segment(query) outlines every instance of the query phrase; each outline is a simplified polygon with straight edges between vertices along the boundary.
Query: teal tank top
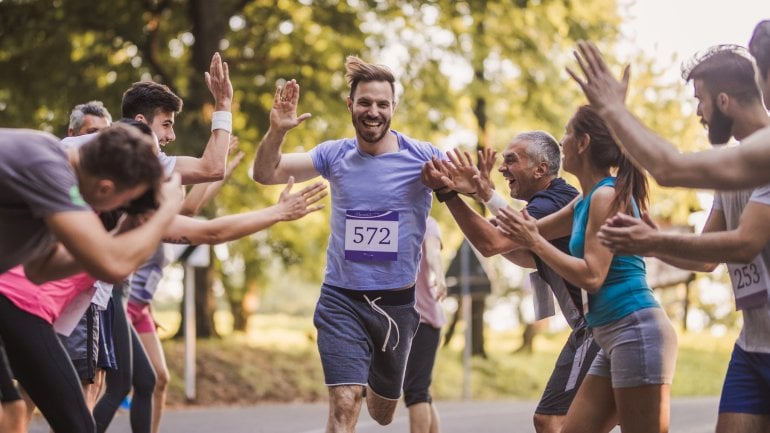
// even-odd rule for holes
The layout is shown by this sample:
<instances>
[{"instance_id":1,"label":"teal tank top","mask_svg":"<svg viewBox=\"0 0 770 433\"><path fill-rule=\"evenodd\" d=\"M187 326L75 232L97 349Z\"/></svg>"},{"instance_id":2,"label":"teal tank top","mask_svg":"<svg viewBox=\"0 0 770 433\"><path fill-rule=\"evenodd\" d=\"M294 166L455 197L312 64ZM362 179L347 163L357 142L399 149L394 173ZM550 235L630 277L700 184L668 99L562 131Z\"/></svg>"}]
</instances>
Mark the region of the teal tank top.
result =
<instances>
[{"instance_id":1,"label":"teal tank top","mask_svg":"<svg viewBox=\"0 0 770 433\"><path fill-rule=\"evenodd\" d=\"M636 311L646 308L659 306L653 295L652 289L647 285L645 264L641 256L630 256L614 255L611 262L605 281L597 293L588 295L589 301L589 311L585 316L587 322L590 327L598 327L616 321ZM590 192L576 202L574 209L573 226L569 247L572 257L584 258L585 237L591 198L594 192L602 186L615 186L615 177L606 177L596 184ZM634 202L634 211L637 217L639 212Z\"/></svg>"}]
</instances>

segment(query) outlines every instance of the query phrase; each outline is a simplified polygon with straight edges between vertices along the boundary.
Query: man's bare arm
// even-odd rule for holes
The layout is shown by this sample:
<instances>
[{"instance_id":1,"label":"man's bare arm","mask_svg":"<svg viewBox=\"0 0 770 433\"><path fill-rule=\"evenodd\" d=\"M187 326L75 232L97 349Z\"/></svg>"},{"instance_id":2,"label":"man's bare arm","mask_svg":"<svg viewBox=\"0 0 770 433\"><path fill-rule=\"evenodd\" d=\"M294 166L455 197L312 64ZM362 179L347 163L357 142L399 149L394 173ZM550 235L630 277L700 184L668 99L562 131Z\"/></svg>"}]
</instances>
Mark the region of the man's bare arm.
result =
<instances>
[{"instance_id":1,"label":"man's bare arm","mask_svg":"<svg viewBox=\"0 0 770 433\"><path fill-rule=\"evenodd\" d=\"M309 153L298 153L282 154L281 149L286 133L312 116L308 113L297 116L296 112L299 99L300 89L295 80L290 80L283 89L280 85L275 92L273 106L270 113L270 127L260 143L252 168L252 176L255 181L264 184L277 184L286 183L290 176L294 178L298 183L312 178L320 174L316 171Z\"/></svg>"},{"instance_id":2,"label":"man's bare arm","mask_svg":"<svg viewBox=\"0 0 770 433\"><path fill-rule=\"evenodd\" d=\"M83 269L97 279L109 282L120 282L140 266L155 250L166 228L177 214L181 205L181 190L179 176L175 175L161 187L158 200L160 205L157 211L142 225L132 230L113 236L105 230L96 214L90 211L75 211L52 214L46 218L46 223L68 253L58 249L42 258L25 263L25 271L29 279L38 284L51 280L61 278Z\"/></svg>"},{"instance_id":3,"label":"man's bare arm","mask_svg":"<svg viewBox=\"0 0 770 433\"><path fill-rule=\"evenodd\" d=\"M667 186L676 186L696 188L737 189L757 186L770 182L770 132L770 128L766 128L745 139L742 145L735 148L715 149L694 153L680 153L674 145L646 127L624 104L629 77L629 67L625 68L621 80L616 79L610 72L599 50L591 43L579 42L575 55L584 78L567 67L568 74L578 83L591 104L607 124L617 141L638 167L649 172L660 185Z\"/></svg>"},{"instance_id":4,"label":"man's bare arm","mask_svg":"<svg viewBox=\"0 0 770 433\"><path fill-rule=\"evenodd\" d=\"M230 130L222 129L214 129L200 158L185 156L178 156L174 169L182 175L182 184L192 184L222 180L226 170L226 160L229 147L232 124ZM215 101L214 111L231 113L231 108L233 96L233 88L230 80L228 63L223 62L219 53L215 53L212 58L209 71L205 75L205 81Z\"/></svg>"}]
</instances>

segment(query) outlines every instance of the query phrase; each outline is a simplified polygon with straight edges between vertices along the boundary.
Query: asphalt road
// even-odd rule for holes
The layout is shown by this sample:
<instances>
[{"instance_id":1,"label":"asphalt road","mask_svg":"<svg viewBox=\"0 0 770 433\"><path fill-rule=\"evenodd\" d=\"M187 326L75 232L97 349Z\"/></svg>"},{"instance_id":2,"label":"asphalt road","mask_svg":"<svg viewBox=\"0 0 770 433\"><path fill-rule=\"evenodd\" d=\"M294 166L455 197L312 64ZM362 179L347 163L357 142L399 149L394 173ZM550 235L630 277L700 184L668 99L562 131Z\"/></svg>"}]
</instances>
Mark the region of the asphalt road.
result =
<instances>
[{"instance_id":1,"label":"asphalt road","mask_svg":"<svg viewBox=\"0 0 770 433\"><path fill-rule=\"evenodd\" d=\"M199 407L168 410L163 416L161 432L198 433L323 433L327 411L326 403L311 404L268 404L244 407ZM465 433L472 432L495 433L534 433L531 420L536 402L524 401L472 401L468 402L438 402L437 406L440 413L442 433ZM675 433L712 433L716 422L718 397L678 398L673 400L670 432ZM408 433L407 411L401 405L392 424L383 428L370 419L365 408L361 411L357 433ZM120 411L107 433L131 433L127 413ZM37 415L29 432L34 433L48 432L47 426L41 417Z\"/></svg>"}]
</instances>

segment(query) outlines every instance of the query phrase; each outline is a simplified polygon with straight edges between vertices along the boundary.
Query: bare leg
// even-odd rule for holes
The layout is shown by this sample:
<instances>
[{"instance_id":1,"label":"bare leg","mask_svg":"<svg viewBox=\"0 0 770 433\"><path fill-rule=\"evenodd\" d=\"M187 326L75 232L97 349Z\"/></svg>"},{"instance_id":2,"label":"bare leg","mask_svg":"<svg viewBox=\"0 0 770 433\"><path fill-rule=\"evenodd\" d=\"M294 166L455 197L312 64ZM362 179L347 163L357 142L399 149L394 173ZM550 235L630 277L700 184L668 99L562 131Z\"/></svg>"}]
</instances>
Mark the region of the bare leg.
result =
<instances>
[{"instance_id":1,"label":"bare leg","mask_svg":"<svg viewBox=\"0 0 770 433\"><path fill-rule=\"evenodd\" d=\"M29 420L27 414L27 405L23 399L20 399L2 403L2 415L0 418L0 432L6 433L25 433L28 429Z\"/></svg>"},{"instance_id":2,"label":"bare leg","mask_svg":"<svg viewBox=\"0 0 770 433\"><path fill-rule=\"evenodd\" d=\"M614 395L609 378L588 374L582 383L569 409L561 433L608 433L617 423L617 414Z\"/></svg>"},{"instance_id":3,"label":"bare leg","mask_svg":"<svg viewBox=\"0 0 770 433\"><path fill-rule=\"evenodd\" d=\"M726 412L728 413L720 413L717 420L716 433L740 432L745 433L761 433L770 431L770 415L757 415L751 414Z\"/></svg>"},{"instance_id":4,"label":"bare leg","mask_svg":"<svg viewBox=\"0 0 770 433\"><path fill-rule=\"evenodd\" d=\"M363 386L357 385L338 385L329 387L329 415L326 429L326 433L354 433L363 398Z\"/></svg>"},{"instance_id":5,"label":"bare leg","mask_svg":"<svg viewBox=\"0 0 770 433\"><path fill-rule=\"evenodd\" d=\"M139 333L139 338L149 358L156 375L156 381L153 393L152 428L152 433L158 433L162 412L164 408L169 380L169 373L165 357L161 343L157 333L153 332L147 333Z\"/></svg>"},{"instance_id":6,"label":"bare leg","mask_svg":"<svg viewBox=\"0 0 770 433\"><path fill-rule=\"evenodd\" d=\"M560 433L566 417L565 415L555 415L535 413L533 419L534 426L537 433Z\"/></svg>"},{"instance_id":7,"label":"bare leg","mask_svg":"<svg viewBox=\"0 0 770 433\"><path fill-rule=\"evenodd\" d=\"M366 397L368 411L371 417L381 425L387 425L391 423L399 400L398 399L394 400L385 398L377 394L369 387L367 391L367 399Z\"/></svg>"},{"instance_id":8,"label":"bare leg","mask_svg":"<svg viewBox=\"0 0 770 433\"><path fill-rule=\"evenodd\" d=\"M409 419L410 433L438 433L440 429L439 415L434 404L426 402L414 404L408 407L409 415Z\"/></svg>"},{"instance_id":9,"label":"bare leg","mask_svg":"<svg viewBox=\"0 0 770 433\"><path fill-rule=\"evenodd\" d=\"M621 429L625 433L651 433L656 432L665 433L669 432L670 408L670 385L663 384L661 385L647 385L636 387L615 389L615 395Z\"/></svg>"}]
</instances>

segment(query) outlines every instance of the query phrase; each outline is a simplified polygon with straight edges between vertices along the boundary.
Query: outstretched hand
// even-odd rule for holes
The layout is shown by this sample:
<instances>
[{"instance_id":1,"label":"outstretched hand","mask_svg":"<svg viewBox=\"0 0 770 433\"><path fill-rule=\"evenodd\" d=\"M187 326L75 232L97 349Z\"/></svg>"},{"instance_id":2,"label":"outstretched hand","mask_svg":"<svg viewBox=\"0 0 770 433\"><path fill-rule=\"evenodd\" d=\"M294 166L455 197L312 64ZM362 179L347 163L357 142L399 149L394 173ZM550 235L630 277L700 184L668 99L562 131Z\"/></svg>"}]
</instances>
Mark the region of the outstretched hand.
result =
<instances>
[{"instance_id":1,"label":"outstretched hand","mask_svg":"<svg viewBox=\"0 0 770 433\"><path fill-rule=\"evenodd\" d=\"M578 50L573 52L585 79L568 67L566 69L567 73L578 83L592 106L597 110L606 109L612 107L623 106L627 91L630 75L630 65L625 67L620 81L612 76L598 48L592 43L584 41L578 41Z\"/></svg>"},{"instance_id":2,"label":"outstretched hand","mask_svg":"<svg viewBox=\"0 0 770 433\"><path fill-rule=\"evenodd\" d=\"M642 219L635 218L626 214L620 212L608 219L600 229L597 235L601 243L615 254L622 255L648 255L651 251L651 243L658 229L657 225L653 221L647 212L642 213Z\"/></svg>"},{"instance_id":3,"label":"outstretched hand","mask_svg":"<svg viewBox=\"0 0 770 433\"><path fill-rule=\"evenodd\" d=\"M538 240L539 234L535 218L529 215L525 208L520 213L506 206L496 217L497 229L513 241L525 248L530 248L534 246Z\"/></svg>"},{"instance_id":4,"label":"outstretched hand","mask_svg":"<svg viewBox=\"0 0 770 433\"><path fill-rule=\"evenodd\" d=\"M495 163L498 152L489 148L484 148L478 151L478 168L479 174L473 178L480 199L484 201L489 201L492 197L494 186L491 180L491 172Z\"/></svg>"},{"instance_id":5,"label":"outstretched hand","mask_svg":"<svg viewBox=\"0 0 770 433\"><path fill-rule=\"evenodd\" d=\"M318 211L324 207L323 205L313 205L327 195L326 185L321 182L317 182L295 193L291 193L291 189L294 184L294 178L292 175L289 179L285 188L281 193L278 205L281 212L281 221L287 221L296 220L312 212Z\"/></svg>"},{"instance_id":6,"label":"outstretched hand","mask_svg":"<svg viewBox=\"0 0 770 433\"><path fill-rule=\"evenodd\" d=\"M469 194L474 194L477 192L474 177L479 175L479 169L475 166L469 153L455 148L454 150L446 153L450 161L440 161L442 168L442 172L447 173L441 177L445 185L454 190L460 193Z\"/></svg>"},{"instance_id":7,"label":"outstretched hand","mask_svg":"<svg viewBox=\"0 0 770 433\"><path fill-rule=\"evenodd\" d=\"M434 157L423 165L421 172L421 182L427 187L433 190L438 190L447 187L442 178L443 177L449 175L441 170L444 170L438 159Z\"/></svg>"},{"instance_id":8,"label":"outstretched hand","mask_svg":"<svg viewBox=\"0 0 770 433\"><path fill-rule=\"evenodd\" d=\"M297 109L300 92L300 88L296 80L292 79L286 83L285 87L278 86L275 93L273 105L270 114L270 127L285 132L297 126L305 120L311 117L311 113L304 113L297 117Z\"/></svg>"},{"instance_id":9,"label":"outstretched hand","mask_svg":"<svg viewBox=\"0 0 770 433\"><path fill-rule=\"evenodd\" d=\"M218 52L213 55L210 65L209 72L204 73L206 84L215 100L215 111L231 111L231 107L233 96L233 89L229 74L229 67L227 63L222 61L220 54Z\"/></svg>"}]
</instances>

